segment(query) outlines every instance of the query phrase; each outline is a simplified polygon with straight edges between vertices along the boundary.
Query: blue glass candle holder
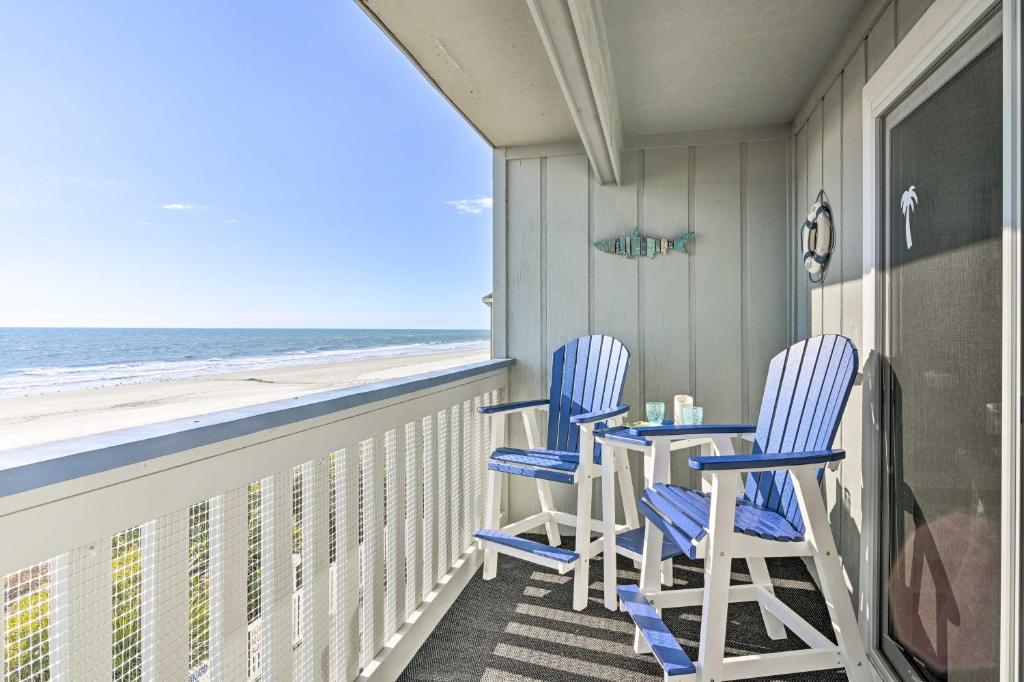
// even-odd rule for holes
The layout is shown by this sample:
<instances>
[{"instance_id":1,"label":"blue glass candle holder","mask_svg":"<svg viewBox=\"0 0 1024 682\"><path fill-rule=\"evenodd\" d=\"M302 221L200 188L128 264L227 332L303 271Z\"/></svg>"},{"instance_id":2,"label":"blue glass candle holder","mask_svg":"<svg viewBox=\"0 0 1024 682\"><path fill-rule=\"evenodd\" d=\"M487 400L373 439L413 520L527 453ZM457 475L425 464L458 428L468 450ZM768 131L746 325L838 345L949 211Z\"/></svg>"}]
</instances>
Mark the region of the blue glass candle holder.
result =
<instances>
[{"instance_id":1,"label":"blue glass candle holder","mask_svg":"<svg viewBox=\"0 0 1024 682\"><path fill-rule=\"evenodd\" d=\"M664 419L665 411L665 402L646 402L646 418L648 423L655 424L662 424Z\"/></svg>"},{"instance_id":2,"label":"blue glass candle holder","mask_svg":"<svg viewBox=\"0 0 1024 682\"><path fill-rule=\"evenodd\" d=\"M692 406L694 407L684 407L682 412L683 424L689 426L701 425L703 422L703 407Z\"/></svg>"}]
</instances>

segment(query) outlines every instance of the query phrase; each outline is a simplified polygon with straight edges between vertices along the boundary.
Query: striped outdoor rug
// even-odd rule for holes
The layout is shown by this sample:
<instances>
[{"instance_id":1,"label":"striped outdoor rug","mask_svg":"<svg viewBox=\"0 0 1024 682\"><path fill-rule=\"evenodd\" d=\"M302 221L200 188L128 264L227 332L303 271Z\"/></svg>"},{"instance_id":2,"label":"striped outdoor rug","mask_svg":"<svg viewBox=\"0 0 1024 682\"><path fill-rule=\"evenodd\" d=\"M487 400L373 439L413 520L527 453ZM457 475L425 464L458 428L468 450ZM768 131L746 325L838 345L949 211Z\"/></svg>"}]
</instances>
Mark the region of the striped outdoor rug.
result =
<instances>
[{"instance_id":1,"label":"striped outdoor rug","mask_svg":"<svg viewBox=\"0 0 1024 682\"><path fill-rule=\"evenodd\" d=\"M582 612L572 611L572 579L516 559L499 557L498 578L485 584L478 572L399 679L404 680L515 682L605 680L611 682L660 682L661 670L650 656L637 656L632 649L633 628L627 614L605 610L601 604L601 559L591 561L591 606ZM827 608L800 559L781 559L768 562L778 596L809 621L832 638ZM730 605L726 655L740 655L805 648L795 636L778 642L767 639L756 603ZM696 661L700 608L668 610L666 622ZM676 558L673 573L676 587L702 585L702 563ZM810 680L846 680L845 673L836 671L763 679ZM639 574L630 561L619 558L618 569L621 582L637 582ZM749 582L745 562L734 562L733 582Z\"/></svg>"}]
</instances>

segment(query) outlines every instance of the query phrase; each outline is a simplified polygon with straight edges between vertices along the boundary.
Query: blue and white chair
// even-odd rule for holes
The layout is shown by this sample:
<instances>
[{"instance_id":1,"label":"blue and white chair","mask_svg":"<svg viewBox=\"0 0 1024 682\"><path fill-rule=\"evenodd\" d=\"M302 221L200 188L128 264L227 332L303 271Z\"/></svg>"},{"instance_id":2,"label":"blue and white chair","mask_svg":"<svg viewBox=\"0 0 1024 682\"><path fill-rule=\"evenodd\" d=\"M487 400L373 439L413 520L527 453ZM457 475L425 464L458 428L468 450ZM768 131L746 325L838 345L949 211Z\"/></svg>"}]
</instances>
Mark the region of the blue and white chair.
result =
<instances>
[{"instance_id":1,"label":"blue and white chair","mask_svg":"<svg viewBox=\"0 0 1024 682\"><path fill-rule=\"evenodd\" d=\"M826 335L799 342L771 360L757 426L642 427L632 431L665 446L674 438L725 431L754 433L752 455L691 456L688 463L710 483L710 495L661 482L644 490L638 505L647 522L640 585L618 588L621 606L631 615L637 628L634 646L639 653L653 652L664 671L665 679L708 682L845 667L850 680L871 680L869 666L831 531L820 485L824 465L837 466L846 454L832 446L858 367L858 354L852 342L843 336ZM812 557L835 632L836 645L775 596L764 562L765 557ZM770 638L785 639L787 627L809 646L807 650L724 657L728 603L757 601ZM705 560L703 588L661 590L659 573L665 537L691 559ZM693 663L663 622L660 610L702 605L698 661ZM729 585L732 559L747 558L753 584Z\"/></svg>"},{"instance_id":2,"label":"blue and white chair","mask_svg":"<svg viewBox=\"0 0 1024 682\"><path fill-rule=\"evenodd\" d=\"M494 417L492 428L492 452L489 457L485 527L475 534L485 548L483 578L488 581L497 575L497 554L505 554L566 573L575 570L573 608L580 611L588 604L589 560L602 549L602 539L591 540L591 531L604 531L606 522L614 525L614 518L597 521L591 518L593 479L601 477L601 450L594 443L594 428L620 424L629 407L620 403L630 354L620 341L604 335L583 336L556 350L552 358L550 397L479 408L479 412ZM535 480L541 512L500 527L502 476L526 477ZM636 503L627 461L624 456L615 462L624 508L637 526ZM528 449L504 447L504 416L520 412L524 420ZM577 487L576 514L557 511L552 500L550 482ZM559 524L575 528L575 551L560 548ZM544 525L549 545L517 536ZM548 410L547 439L541 446L536 412Z\"/></svg>"}]
</instances>

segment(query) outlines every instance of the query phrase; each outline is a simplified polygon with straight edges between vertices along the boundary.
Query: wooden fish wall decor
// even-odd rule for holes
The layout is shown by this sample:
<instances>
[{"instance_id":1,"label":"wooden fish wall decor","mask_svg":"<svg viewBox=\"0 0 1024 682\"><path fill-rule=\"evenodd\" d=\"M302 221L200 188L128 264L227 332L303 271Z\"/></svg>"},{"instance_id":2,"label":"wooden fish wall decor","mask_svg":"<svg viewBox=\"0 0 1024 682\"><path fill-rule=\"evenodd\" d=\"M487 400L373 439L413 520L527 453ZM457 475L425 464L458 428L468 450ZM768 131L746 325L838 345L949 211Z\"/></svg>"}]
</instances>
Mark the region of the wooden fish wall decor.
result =
<instances>
[{"instance_id":1,"label":"wooden fish wall decor","mask_svg":"<svg viewBox=\"0 0 1024 682\"><path fill-rule=\"evenodd\" d=\"M668 253L673 250L689 254L686 243L693 239L696 234L691 230L681 237L674 239L658 238L639 235L639 228L635 227L630 234L622 237L606 239L594 242L594 246L601 251L630 258L641 256L652 258L656 255Z\"/></svg>"}]
</instances>

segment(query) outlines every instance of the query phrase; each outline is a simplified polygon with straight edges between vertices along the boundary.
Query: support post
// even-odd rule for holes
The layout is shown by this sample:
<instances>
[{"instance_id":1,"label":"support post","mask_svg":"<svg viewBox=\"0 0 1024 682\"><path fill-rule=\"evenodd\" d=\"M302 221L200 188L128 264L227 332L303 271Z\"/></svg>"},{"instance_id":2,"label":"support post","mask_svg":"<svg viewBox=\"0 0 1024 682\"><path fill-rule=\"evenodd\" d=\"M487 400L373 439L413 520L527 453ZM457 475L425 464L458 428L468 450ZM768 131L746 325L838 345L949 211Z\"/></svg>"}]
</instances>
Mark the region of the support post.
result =
<instances>
[{"instance_id":1,"label":"support post","mask_svg":"<svg viewBox=\"0 0 1024 682\"><path fill-rule=\"evenodd\" d=\"M844 581L842 571L814 467L806 466L791 470L792 481L805 522L805 536L811 545L824 599L827 605L840 651L849 679L858 682L869 682L872 678L862 637Z\"/></svg>"},{"instance_id":2,"label":"support post","mask_svg":"<svg viewBox=\"0 0 1024 682\"><path fill-rule=\"evenodd\" d=\"M705 564L704 589L698 661L698 668L704 681L722 680L724 652L733 548L736 502L739 474L731 470L712 473L711 503Z\"/></svg>"}]
</instances>

